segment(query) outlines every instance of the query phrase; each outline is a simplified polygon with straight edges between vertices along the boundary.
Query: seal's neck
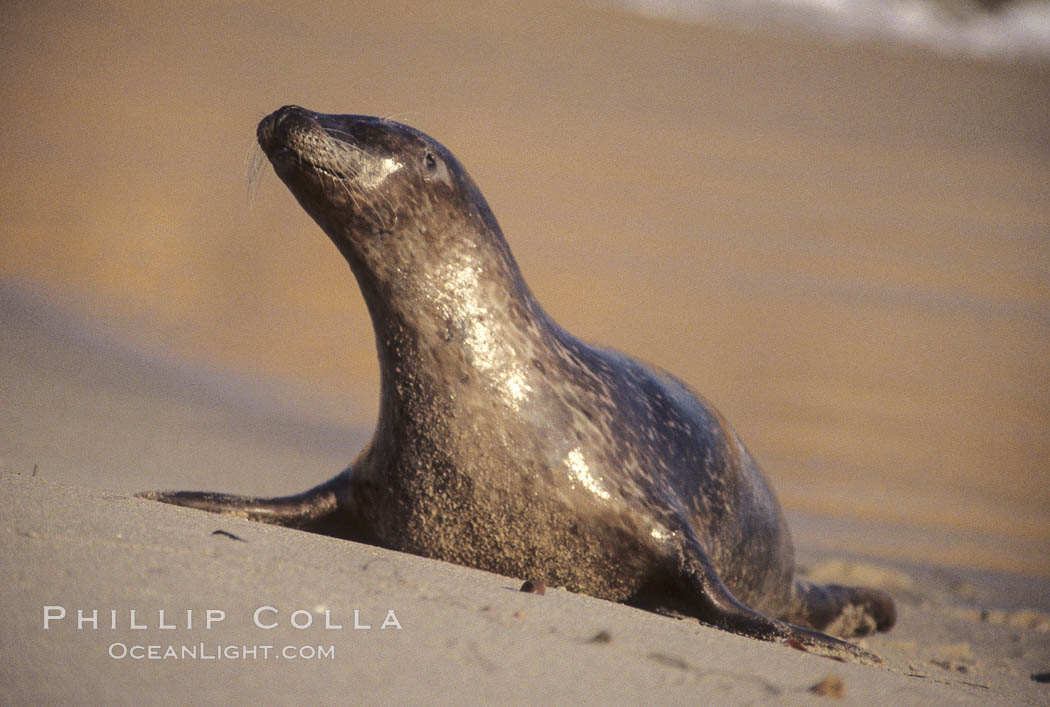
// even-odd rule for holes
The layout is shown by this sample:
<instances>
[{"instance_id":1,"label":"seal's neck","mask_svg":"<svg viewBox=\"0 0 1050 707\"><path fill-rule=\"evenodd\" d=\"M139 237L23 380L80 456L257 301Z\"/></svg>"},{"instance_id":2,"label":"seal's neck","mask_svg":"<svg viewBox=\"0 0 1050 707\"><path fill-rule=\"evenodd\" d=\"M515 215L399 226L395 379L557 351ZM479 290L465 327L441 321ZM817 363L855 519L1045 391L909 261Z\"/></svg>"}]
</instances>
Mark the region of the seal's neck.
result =
<instances>
[{"instance_id":1,"label":"seal's neck","mask_svg":"<svg viewBox=\"0 0 1050 707\"><path fill-rule=\"evenodd\" d=\"M550 360L543 350L556 345L560 331L535 301L501 235L488 232L481 238L443 239L441 247L413 252L413 258L402 260L396 272L389 270L377 274L375 268L363 269L349 258L369 308L375 333L382 380L382 413L412 414L409 408L417 409L421 398L439 398L452 405L457 398L476 399L481 390L513 411L523 405L534 392L535 360Z\"/></svg>"}]
</instances>

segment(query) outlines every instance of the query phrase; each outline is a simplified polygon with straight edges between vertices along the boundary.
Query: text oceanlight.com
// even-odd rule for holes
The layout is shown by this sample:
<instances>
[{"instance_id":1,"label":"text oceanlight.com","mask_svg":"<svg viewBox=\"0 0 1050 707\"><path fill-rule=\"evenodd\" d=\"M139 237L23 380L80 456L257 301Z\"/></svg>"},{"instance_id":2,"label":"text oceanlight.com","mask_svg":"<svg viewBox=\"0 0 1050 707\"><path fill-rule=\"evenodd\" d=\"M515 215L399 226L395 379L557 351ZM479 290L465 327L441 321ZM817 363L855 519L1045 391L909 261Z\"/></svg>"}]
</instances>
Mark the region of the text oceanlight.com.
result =
<instances>
[{"instance_id":1,"label":"text oceanlight.com","mask_svg":"<svg viewBox=\"0 0 1050 707\"><path fill-rule=\"evenodd\" d=\"M128 644L116 642L109 645L108 654L112 659L153 660L268 660L274 659L295 660L335 660L335 646L287 645L278 647L271 645L211 645L203 643L172 645L156 645Z\"/></svg>"}]
</instances>

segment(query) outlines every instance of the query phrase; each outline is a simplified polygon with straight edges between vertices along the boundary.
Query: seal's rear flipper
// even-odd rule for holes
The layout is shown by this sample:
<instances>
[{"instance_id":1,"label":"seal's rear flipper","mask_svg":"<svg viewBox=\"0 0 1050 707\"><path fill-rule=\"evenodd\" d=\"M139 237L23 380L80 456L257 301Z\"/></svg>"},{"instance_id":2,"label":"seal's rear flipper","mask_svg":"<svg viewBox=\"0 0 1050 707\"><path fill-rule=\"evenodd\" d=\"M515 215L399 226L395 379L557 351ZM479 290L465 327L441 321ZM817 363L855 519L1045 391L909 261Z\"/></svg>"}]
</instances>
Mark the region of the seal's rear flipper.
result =
<instances>
[{"instance_id":1,"label":"seal's rear flipper","mask_svg":"<svg viewBox=\"0 0 1050 707\"><path fill-rule=\"evenodd\" d=\"M785 618L790 621L806 624L825 632L844 637L863 636L889 630L896 622L896 611L894 601L888 594L879 590L862 587L852 587L832 584L820 585L796 581L797 608Z\"/></svg>"},{"instance_id":2,"label":"seal's rear flipper","mask_svg":"<svg viewBox=\"0 0 1050 707\"><path fill-rule=\"evenodd\" d=\"M347 483L347 473L345 472L326 482L301 494L271 498L259 498L207 492L181 491L153 491L136 494L139 498L193 508L210 512L350 539L356 539L347 518L342 517L344 509L340 504L337 490Z\"/></svg>"},{"instance_id":3,"label":"seal's rear flipper","mask_svg":"<svg viewBox=\"0 0 1050 707\"><path fill-rule=\"evenodd\" d=\"M691 613L702 621L727 631L762 640L781 643L808 652L839 660L872 665L881 665L881 659L855 645L820 632L768 617L749 608L736 599L723 583L698 542L693 538L679 559L680 581L684 582Z\"/></svg>"}]
</instances>

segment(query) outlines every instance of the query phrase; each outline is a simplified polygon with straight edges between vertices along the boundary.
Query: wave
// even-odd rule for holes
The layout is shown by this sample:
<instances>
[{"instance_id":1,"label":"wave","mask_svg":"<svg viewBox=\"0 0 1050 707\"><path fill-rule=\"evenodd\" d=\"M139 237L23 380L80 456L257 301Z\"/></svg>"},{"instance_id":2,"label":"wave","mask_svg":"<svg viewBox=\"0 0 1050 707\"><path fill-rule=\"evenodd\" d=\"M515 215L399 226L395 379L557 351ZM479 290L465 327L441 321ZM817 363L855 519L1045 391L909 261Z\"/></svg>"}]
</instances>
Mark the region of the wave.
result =
<instances>
[{"instance_id":1,"label":"wave","mask_svg":"<svg viewBox=\"0 0 1050 707\"><path fill-rule=\"evenodd\" d=\"M793 31L808 31L836 41L872 41L926 46L941 52L1010 60L1050 60L1050 3L1045 0L985 0L978 2L963 0L608 0L601 4L614 6L640 15L660 17L685 22L727 24L747 29Z\"/></svg>"}]
</instances>

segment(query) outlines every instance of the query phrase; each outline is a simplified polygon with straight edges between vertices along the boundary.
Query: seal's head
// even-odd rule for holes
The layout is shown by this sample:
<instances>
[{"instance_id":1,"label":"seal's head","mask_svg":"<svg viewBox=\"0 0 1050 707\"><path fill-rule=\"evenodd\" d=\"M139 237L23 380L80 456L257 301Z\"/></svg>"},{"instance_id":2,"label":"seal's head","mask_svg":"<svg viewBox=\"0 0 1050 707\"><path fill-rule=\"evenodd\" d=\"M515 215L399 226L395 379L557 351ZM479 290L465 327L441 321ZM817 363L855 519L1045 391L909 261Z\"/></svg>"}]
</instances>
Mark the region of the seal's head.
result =
<instances>
[{"instance_id":1,"label":"seal's head","mask_svg":"<svg viewBox=\"0 0 1050 707\"><path fill-rule=\"evenodd\" d=\"M320 114L295 106L284 106L262 120L257 129L258 141L277 173L303 207L338 246L359 277L367 273L383 281L417 272L421 263L431 264L465 250L496 246L498 250L506 250L497 223L475 184L453 155L439 143L411 127L389 120L369 116ZM434 258L434 249L444 252L444 258Z\"/></svg>"},{"instance_id":2,"label":"seal's head","mask_svg":"<svg viewBox=\"0 0 1050 707\"><path fill-rule=\"evenodd\" d=\"M373 116L319 114L296 106L283 107L261 121L257 130L258 141L282 181L341 251L358 280L376 330L382 369L406 370L405 356L415 356L429 372L443 371L452 377L479 374L502 385L507 370L521 368L512 347L524 339L542 313L528 291L496 221L478 188L453 155L441 144L411 127Z\"/></svg>"}]
</instances>

